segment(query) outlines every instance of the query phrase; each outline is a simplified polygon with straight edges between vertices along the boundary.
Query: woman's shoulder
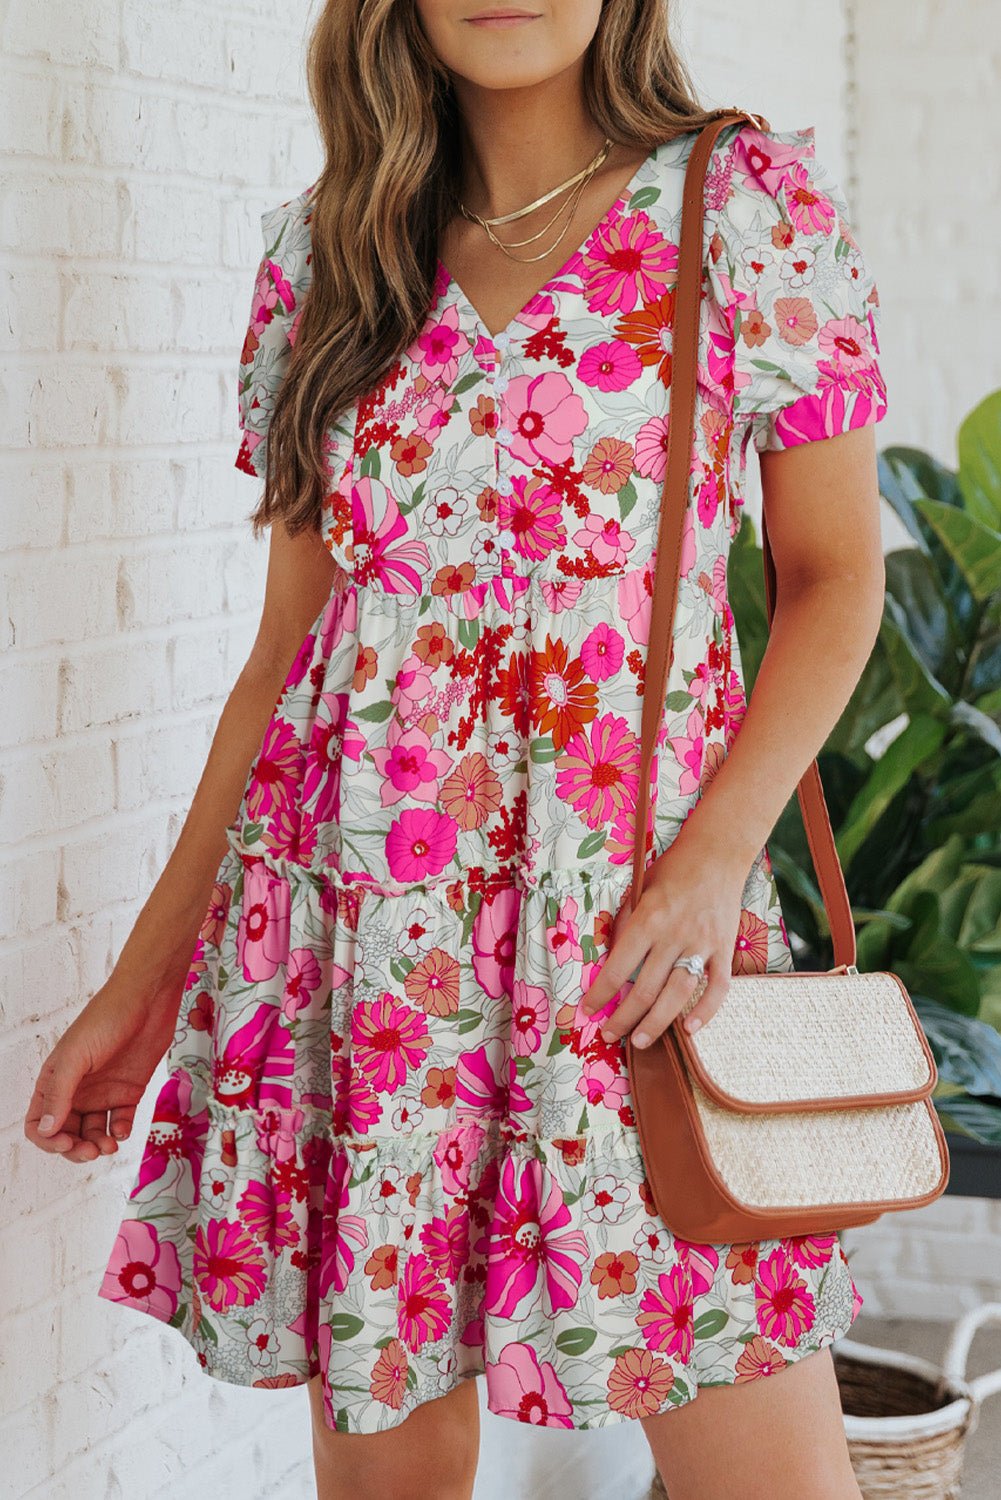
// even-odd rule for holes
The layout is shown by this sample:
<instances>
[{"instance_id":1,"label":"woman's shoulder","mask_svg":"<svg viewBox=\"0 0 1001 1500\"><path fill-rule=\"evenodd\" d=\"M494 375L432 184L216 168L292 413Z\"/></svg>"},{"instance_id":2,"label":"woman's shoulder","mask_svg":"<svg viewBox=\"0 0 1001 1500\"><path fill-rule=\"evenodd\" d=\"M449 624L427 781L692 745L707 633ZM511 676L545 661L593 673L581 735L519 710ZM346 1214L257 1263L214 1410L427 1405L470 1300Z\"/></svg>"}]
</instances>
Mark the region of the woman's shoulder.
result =
<instances>
[{"instance_id":1,"label":"woman's shoulder","mask_svg":"<svg viewBox=\"0 0 1001 1500\"><path fill-rule=\"evenodd\" d=\"M707 207L739 233L782 222L798 236L830 235L846 227L849 209L841 185L816 146L816 126L812 123L786 129L762 128L747 120L725 128L715 146L707 187Z\"/></svg>"}]
</instances>

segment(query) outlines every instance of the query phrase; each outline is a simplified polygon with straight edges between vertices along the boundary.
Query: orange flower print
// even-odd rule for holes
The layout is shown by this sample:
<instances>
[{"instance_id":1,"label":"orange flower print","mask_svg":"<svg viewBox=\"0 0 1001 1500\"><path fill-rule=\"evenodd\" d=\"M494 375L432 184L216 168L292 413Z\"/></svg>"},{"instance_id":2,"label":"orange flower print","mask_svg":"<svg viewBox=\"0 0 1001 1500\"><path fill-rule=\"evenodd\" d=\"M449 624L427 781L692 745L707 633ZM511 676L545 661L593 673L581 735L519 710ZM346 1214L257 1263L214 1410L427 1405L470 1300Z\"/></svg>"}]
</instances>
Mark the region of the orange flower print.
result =
<instances>
[{"instance_id":1,"label":"orange flower print","mask_svg":"<svg viewBox=\"0 0 1001 1500\"><path fill-rule=\"evenodd\" d=\"M407 1352L400 1339L394 1338L381 1349L373 1365L369 1389L375 1400L398 1411L402 1405L407 1386L408 1362Z\"/></svg>"},{"instance_id":2,"label":"orange flower print","mask_svg":"<svg viewBox=\"0 0 1001 1500\"><path fill-rule=\"evenodd\" d=\"M377 1247L365 1262L364 1270L372 1290L383 1290L395 1284L398 1278L398 1247L391 1244L384 1244Z\"/></svg>"},{"instance_id":3,"label":"orange flower print","mask_svg":"<svg viewBox=\"0 0 1001 1500\"><path fill-rule=\"evenodd\" d=\"M758 1258L759 1247L758 1242L731 1245L724 1264L731 1274L731 1281L734 1285L749 1284L753 1281Z\"/></svg>"},{"instance_id":4,"label":"orange flower print","mask_svg":"<svg viewBox=\"0 0 1001 1500\"><path fill-rule=\"evenodd\" d=\"M768 924L759 917L745 908L741 910L737 936L735 943L735 961L732 965L732 973L761 973L767 968L768 946Z\"/></svg>"},{"instance_id":5,"label":"orange flower print","mask_svg":"<svg viewBox=\"0 0 1001 1500\"><path fill-rule=\"evenodd\" d=\"M547 633L544 651L533 651L530 670L533 719L542 734L551 734L554 748L561 751L573 735L594 718L597 711L597 686L587 679L578 659L570 660L565 644L561 641L554 642Z\"/></svg>"},{"instance_id":6,"label":"orange flower print","mask_svg":"<svg viewBox=\"0 0 1001 1500\"><path fill-rule=\"evenodd\" d=\"M361 646L357 654L353 683L353 688L356 693L361 693L368 682L372 680L376 674L378 662L377 656L373 648L366 646Z\"/></svg>"},{"instance_id":7,"label":"orange flower print","mask_svg":"<svg viewBox=\"0 0 1001 1500\"><path fill-rule=\"evenodd\" d=\"M449 662L453 658L454 644L442 622L418 626L413 646L414 654L428 666L435 667Z\"/></svg>"},{"instance_id":8,"label":"orange flower print","mask_svg":"<svg viewBox=\"0 0 1001 1500\"><path fill-rule=\"evenodd\" d=\"M478 437L488 436L493 437L496 433L499 424L497 410L493 398L481 394L469 409L468 418L472 433Z\"/></svg>"},{"instance_id":9,"label":"orange flower print","mask_svg":"<svg viewBox=\"0 0 1001 1500\"><path fill-rule=\"evenodd\" d=\"M629 1418L639 1418L652 1415L658 1411L674 1385L675 1377L673 1368L667 1361L658 1358L646 1349L636 1347L627 1350L617 1356L607 1382L609 1407Z\"/></svg>"},{"instance_id":10,"label":"orange flower print","mask_svg":"<svg viewBox=\"0 0 1001 1500\"><path fill-rule=\"evenodd\" d=\"M463 593L472 586L475 578L475 568L471 562L465 561L457 564L445 564L437 570L431 582L432 595L441 596Z\"/></svg>"},{"instance_id":11,"label":"orange flower print","mask_svg":"<svg viewBox=\"0 0 1001 1500\"><path fill-rule=\"evenodd\" d=\"M427 469L427 461L433 451L431 445L417 433L405 437L401 436L391 445L390 454L399 474L408 477Z\"/></svg>"},{"instance_id":12,"label":"orange flower print","mask_svg":"<svg viewBox=\"0 0 1001 1500\"><path fill-rule=\"evenodd\" d=\"M669 336L673 327L675 311L675 292L672 287L633 312L621 317L615 327L616 336L633 346L644 366L657 365L656 378L664 385L670 385L672 361Z\"/></svg>"},{"instance_id":13,"label":"orange flower print","mask_svg":"<svg viewBox=\"0 0 1001 1500\"><path fill-rule=\"evenodd\" d=\"M771 327L762 313L757 309L750 309L744 312L741 320L740 335L748 347L755 347L765 344L772 332Z\"/></svg>"},{"instance_id":14,"label":"orange flower print","mask_svg":"<svg viewBox=\"0 0 1001 1500\"><path fill-rule=\"evenodd\" d=\"M598 1299L614 1297L635 1291L636 1287L636 1274L639 1264L638 1257L631 1251L606 1252L597 1257L590 1273L590 1280L598 1289Z\"/></svg>"},{"instance_id":15,"label":"orange flower print","mask_svg":"<svg viewBox=\"0 0 1001 1500\"><path fill-rule=\"evenodd\" d=\"M428 1013L437 1016L453 1014L459 1007L460 983L460 967L457 959L440 947L436 947L414 966L404 980L404 987L409 998Z\"/></svg>"},{"instance_id":16,"label":"orange flower print","mask_svg":"<svg viewBox=\"0 0 1001 1500\"><path fill-rule=\"evenodd\" d=\"M500 805L502 796L501 782L480 751L466 754L452 772L441 784L440 795L441 805L464 832L479 828Z\"/></svg>"},{"instance_id":17,"label":"orange flower print","mask_svg":"<svg viewBox=\"0 0 1001 1500\"><path fill-rule=\"evenodd\" d=\"M582 469L582 478L585 483L605 494L617 494L631 477L633 466L633 445L614 437L603 437L597 441L584 462Z\"/></svg>"},{"instance_id":18,"label":"orange flower print","mask_svg":"<svg viewBox=\"0 0 1001 1500\"><path fill-rule=\"evenodd\" d=\"M735 1383L743 1383L766 1376L784 1368L787 1362L781 1352L757 1333L744 1347L736 1362Z\"/></svg>"},{"instance_id":19,"label":"orange flower print","mask_svg":"<svg viewBox=\"0 0 1001 1500\"><path fill-rule=\"evenodd\" d=\"M776 298L773 308L773 315L778 336L787 344L797 346L809 343L818 330L818 319L812 303L805 297Z\"/></svg>"},{"instance_id":20,"label":"orange flower print","mask_svg":"<svg viewBox=\"0 0 1001 1500\"><path fill-rule=\"evenodd\" d=\"M429 1108L437 1108L450 1109L454 1103L456 1072L454 1067L445 1068L431 1067L427 1072L425 1084L421 1092L421 1102Z\"/></svg>"}]
</instances>

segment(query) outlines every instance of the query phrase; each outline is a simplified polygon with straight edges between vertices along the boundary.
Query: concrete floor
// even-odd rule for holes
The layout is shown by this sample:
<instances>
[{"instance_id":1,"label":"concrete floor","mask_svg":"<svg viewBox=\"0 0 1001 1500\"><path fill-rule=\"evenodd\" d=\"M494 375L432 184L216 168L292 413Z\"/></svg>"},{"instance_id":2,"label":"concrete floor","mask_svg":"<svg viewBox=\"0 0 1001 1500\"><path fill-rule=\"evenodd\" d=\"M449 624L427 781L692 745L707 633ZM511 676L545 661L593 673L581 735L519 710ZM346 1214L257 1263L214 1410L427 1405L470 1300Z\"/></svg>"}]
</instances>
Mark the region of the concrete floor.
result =
<instances>
[{"instance_id":1,"label":"concrete floor","mask_svg":"<svg viewBox=\"0 0 1001 1500\"><path fill-rule=\"evenodd\" d=\"M962 1492L963 1500L998 1500L1001 1495L1001 1394L988 1399L981 1408L976 1428L967 1440ZM863 1309L853 1326L849 1338L857 1342L900 1351L924 1358L940 1367L952 1324L916 1320L868 1317ZM1001 1327L982 1327L974 1338L967 1370L967 1376L975 1376L1001 1368Z\"/></svg>"}]
</instances>

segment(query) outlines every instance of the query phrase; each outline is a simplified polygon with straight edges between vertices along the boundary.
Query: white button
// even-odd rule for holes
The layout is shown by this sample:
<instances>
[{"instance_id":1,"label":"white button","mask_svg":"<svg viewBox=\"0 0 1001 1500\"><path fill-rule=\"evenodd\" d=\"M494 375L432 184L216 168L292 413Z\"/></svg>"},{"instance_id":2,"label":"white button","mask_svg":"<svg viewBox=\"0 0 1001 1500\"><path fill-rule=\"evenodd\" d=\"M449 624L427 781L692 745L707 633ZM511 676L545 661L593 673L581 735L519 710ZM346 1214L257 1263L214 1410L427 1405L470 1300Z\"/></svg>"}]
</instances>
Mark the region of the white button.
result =
<instances>
[{"instance_id":1,"label":"white button","mask_svg":"<svg viewBox=\"0 0 1001 1500\"><path fill-rule=\"evenodd\" d=\"M513 433L508 427L500 427L497 432L497 439L501 442L507 444L513 440Z\"/></svg>"},{"instance_id":2,"label":"white button","mask_svg":"<svg viewBox=\"0 0 1001 1500\"><path fill-rule=\"evenodd\" d=\"M496 487L499 492L503 495L510 495L513 491L513 483L510 476L502 474L498 476Z\"/></svg>"},{"instance_id":3,"label":"white button","mask_svg":"<svg viewBox=\"0 0 1001 1500\"><path fill-rule=\"evenodd\" d=\"M494 336L494 342L497 347L502 348L507 348L510 344L511 340L509 334L503 331Z\"/></svg>"},{"instance_id":4,"label":"white button","mask_svg":"<svg viewBox=\"0 0 1001 1500\"><path fill-rule=\"evenodd\" d=\"M494 381L494 387L497 392L502 394L508 388L509 382L509 377L505 375L497 375Z\"/></svg>"}]
</instances>

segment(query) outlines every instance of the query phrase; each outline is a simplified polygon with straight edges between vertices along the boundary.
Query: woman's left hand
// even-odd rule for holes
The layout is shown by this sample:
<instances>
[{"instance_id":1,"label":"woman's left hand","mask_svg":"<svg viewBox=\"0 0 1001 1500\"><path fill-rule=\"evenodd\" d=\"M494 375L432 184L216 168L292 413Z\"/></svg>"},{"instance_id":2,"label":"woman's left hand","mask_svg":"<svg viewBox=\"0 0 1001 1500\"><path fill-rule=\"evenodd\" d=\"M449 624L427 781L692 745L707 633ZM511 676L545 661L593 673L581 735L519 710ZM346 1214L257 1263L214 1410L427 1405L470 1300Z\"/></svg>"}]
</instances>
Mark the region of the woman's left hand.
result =
<instances>
[{"instance_id":1,"label":"woman's left hand","mask_svg":"<svg viewBox=\"0 0 1001 1500\"><path fill-rule=\"evenodd\" d=\"M622 989L626 995L602 1023L601 1034L611 1042L632 1031L632 1044L642 1047L657 1039L689 1001L701 980L684 968L671 968L682 955L701 954L708 979L700 997L682 1024L692 1032L719 1010L728 990L748 867L722 857L718 859L679 836L647 869L643 892L634 912L630 910L628 890L614 921L611 944L598 975L580 1002L589 1016L603 1009Z\"/></svg>"}]
</instances>

